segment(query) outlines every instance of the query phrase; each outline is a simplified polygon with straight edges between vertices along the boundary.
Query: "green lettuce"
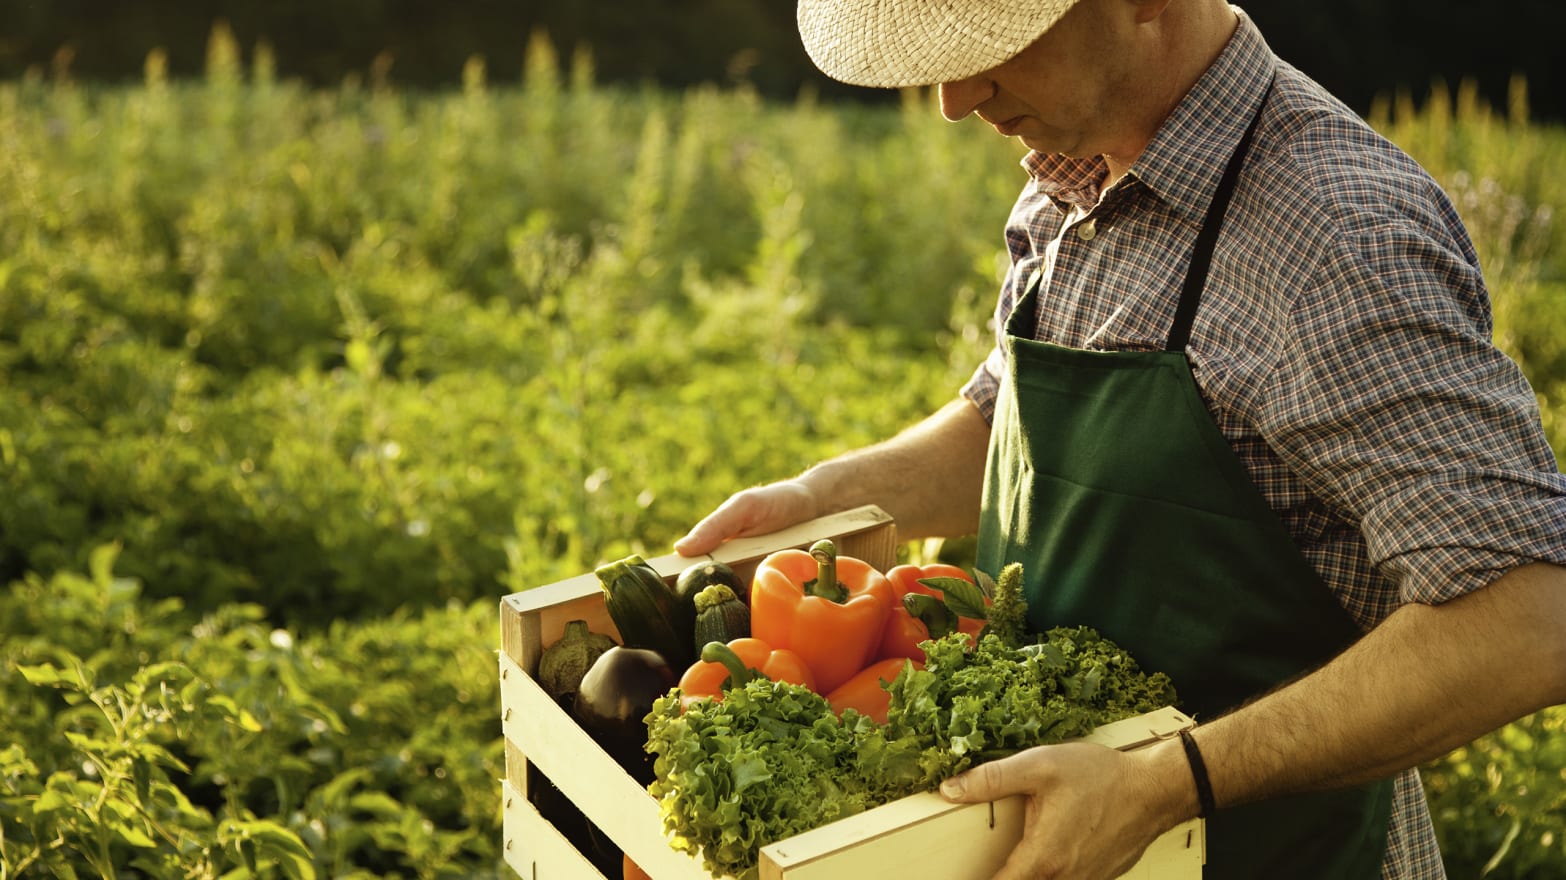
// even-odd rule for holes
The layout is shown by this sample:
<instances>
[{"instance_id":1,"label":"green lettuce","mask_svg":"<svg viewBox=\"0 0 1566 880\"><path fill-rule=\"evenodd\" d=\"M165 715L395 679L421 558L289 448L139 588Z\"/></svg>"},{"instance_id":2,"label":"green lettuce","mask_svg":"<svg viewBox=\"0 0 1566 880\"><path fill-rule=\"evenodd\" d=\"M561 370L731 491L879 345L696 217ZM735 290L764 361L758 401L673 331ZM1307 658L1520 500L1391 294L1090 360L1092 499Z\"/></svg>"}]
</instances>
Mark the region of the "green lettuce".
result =
<instances>
[{"instance_id":1,"label":"green lettuce","mask_svg":"<svg viewBox=\"0 0 1566 880\"><path fill-rule=\"evenodd\" d=\"M800 686L758 679L729 691L722 701L696 701L682 711L678 689L657 701L647 719L657 778L648 789L659 801L664 826L674 848L695 854L715 877L755 878L761 847L907 795L936 788L942 780L977 764L1031 747L1084 735L1099 725L1178 703L1167 675L1143 673L1127 653L1089 628L1056 628L1034 643L1017 648L995 635L984 635L975 646L960 632L922 644L928 659L922 671L909 665L888 685L891 701L887 724L880 725L850 709L838 718L824 698Z\"/></svg>"}]
</instances>

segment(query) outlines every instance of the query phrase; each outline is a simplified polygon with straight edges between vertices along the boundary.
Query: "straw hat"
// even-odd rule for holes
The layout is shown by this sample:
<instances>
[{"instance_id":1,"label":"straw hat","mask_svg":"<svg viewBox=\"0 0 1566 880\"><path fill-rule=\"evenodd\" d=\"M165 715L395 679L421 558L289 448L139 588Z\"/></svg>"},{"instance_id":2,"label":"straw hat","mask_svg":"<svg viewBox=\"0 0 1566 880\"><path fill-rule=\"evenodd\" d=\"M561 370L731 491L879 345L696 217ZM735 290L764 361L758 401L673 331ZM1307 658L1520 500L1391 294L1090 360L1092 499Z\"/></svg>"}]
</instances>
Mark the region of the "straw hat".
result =
<instances>
[{"instance_id":1,"label":"straw hat","mask_svg":"<svg viewBox=\"0 0 1566 880\"><path fill-rule=\"evenodd\" d=\"M799 0L797 18L804 45L815 64L829 76L850 84L875 87L921 86L962 79L1000 65L1027 47L1053 25L1078 0Z\"/></svg>"}]
</instances>

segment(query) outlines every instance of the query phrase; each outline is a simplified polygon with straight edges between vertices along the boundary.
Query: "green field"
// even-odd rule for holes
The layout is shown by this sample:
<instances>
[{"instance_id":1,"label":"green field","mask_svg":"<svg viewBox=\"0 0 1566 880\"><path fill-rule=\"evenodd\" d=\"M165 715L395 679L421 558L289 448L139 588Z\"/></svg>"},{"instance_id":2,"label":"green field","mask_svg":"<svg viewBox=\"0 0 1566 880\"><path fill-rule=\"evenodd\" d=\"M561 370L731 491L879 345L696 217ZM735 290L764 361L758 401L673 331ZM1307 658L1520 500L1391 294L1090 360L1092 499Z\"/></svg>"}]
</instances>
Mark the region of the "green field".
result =
<instances>
[{"instance_id":1,"label":"green field","mask_svg":"<svg viewBox=\"0 0 1566 880\"><path fill-rule=\"evenodd\" d=\"M498 596L556 580L633 551L658 553L729 492L889 434L951 397L990 344L984 327L1001 269L1001 222L1021 180L1017 147L979 126L941 123L926 92L891 110L767 103L741 91L633 92L595 86L588 59L558 59L539 41L519 78L471 63L461 92L421 94L359 81L318 92L275 78L264 55L245 68L219 32L202 81L169 81L155 55L140 86L109 88L45 79L0 83L0 585L0 877L500 877L499 778L503 774L495 661ZM1528 123L1523 99L1493 112L1462 91L1389 102L1374 124L1430 167L1454 196L1478 244L1492 287L1499 340L1533 380L1558 459L1566 452L1566 228L1566 131ZM1453 877L1566 878L1566 714L1556 708L1517 723L1427 768L1426 778Z\"/></svg>"}]
</instances>

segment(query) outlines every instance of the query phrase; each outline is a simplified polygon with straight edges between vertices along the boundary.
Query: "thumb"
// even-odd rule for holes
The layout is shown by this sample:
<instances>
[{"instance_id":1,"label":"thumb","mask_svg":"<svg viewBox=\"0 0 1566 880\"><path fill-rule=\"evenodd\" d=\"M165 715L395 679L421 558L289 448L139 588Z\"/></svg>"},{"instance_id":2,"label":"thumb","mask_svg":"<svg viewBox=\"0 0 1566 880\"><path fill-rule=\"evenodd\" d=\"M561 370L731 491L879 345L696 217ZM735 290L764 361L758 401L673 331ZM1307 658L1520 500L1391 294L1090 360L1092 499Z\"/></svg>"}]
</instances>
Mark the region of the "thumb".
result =
<instances>
[{"instance_id":1,"label":"thumb","mask_svg":"<svg viewBox=\"0 0 1566 880\"><path fill-rule=\"evenodd\" d=\"M1004 771L1009 758L986 763L946 779L940 786L940 794L950 801L960 803L972 803L996 800L1023 790L1015 776Z\"/></svg>"}]
</instances>

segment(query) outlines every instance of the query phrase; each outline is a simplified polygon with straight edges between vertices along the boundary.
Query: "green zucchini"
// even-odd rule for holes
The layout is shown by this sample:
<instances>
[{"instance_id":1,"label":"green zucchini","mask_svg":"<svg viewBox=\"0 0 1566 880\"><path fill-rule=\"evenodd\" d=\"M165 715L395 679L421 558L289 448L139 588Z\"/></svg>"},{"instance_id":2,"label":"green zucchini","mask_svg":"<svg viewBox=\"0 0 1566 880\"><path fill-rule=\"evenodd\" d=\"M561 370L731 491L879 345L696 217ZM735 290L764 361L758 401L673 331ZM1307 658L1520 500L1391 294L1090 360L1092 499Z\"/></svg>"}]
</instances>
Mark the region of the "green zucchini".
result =
<instances>
[{"instance_id":1,"label":"green zucchini","mask_svg":"<svg viewBox=\"0 0 1566 880\"><path fill-rule=\"evenodd\" d=\"M691 564L683 570L676 581L675 592L682 602L691 604L694 609L695 597L707 587L717 584L728 586L739 600L748 604L748 593L747 586L737 574L725 563L711 559Z\"/></svg>"},{"instance_id":2,"label":"green zucchini","mask_svg":"<svg viewBox=\"0 0 1566 880\"><path fill-rule=\"evenodd\" d=\"M750 615L748 607L738 599L731 588L723 584L714 584L702 590L695 598L696 617L693 647L698 653L708 642L728 643L733 640L750 636Z\"/></svg>"},{"instance_id":3,"label":"green zucchini","mask_svg":"<svg viewBox=\"0 0 1566 880\"><path fill-rule=\"evenodd\" d=\"M594 571L604 590L606 610L619 631L624 646L651 650L661 654L674 668L683 670L694 662L695 654L692 644L694 629L694 609L683 606L661 576L639 556L635 554L599 567Z\"/></svg>"}]
</instances>

